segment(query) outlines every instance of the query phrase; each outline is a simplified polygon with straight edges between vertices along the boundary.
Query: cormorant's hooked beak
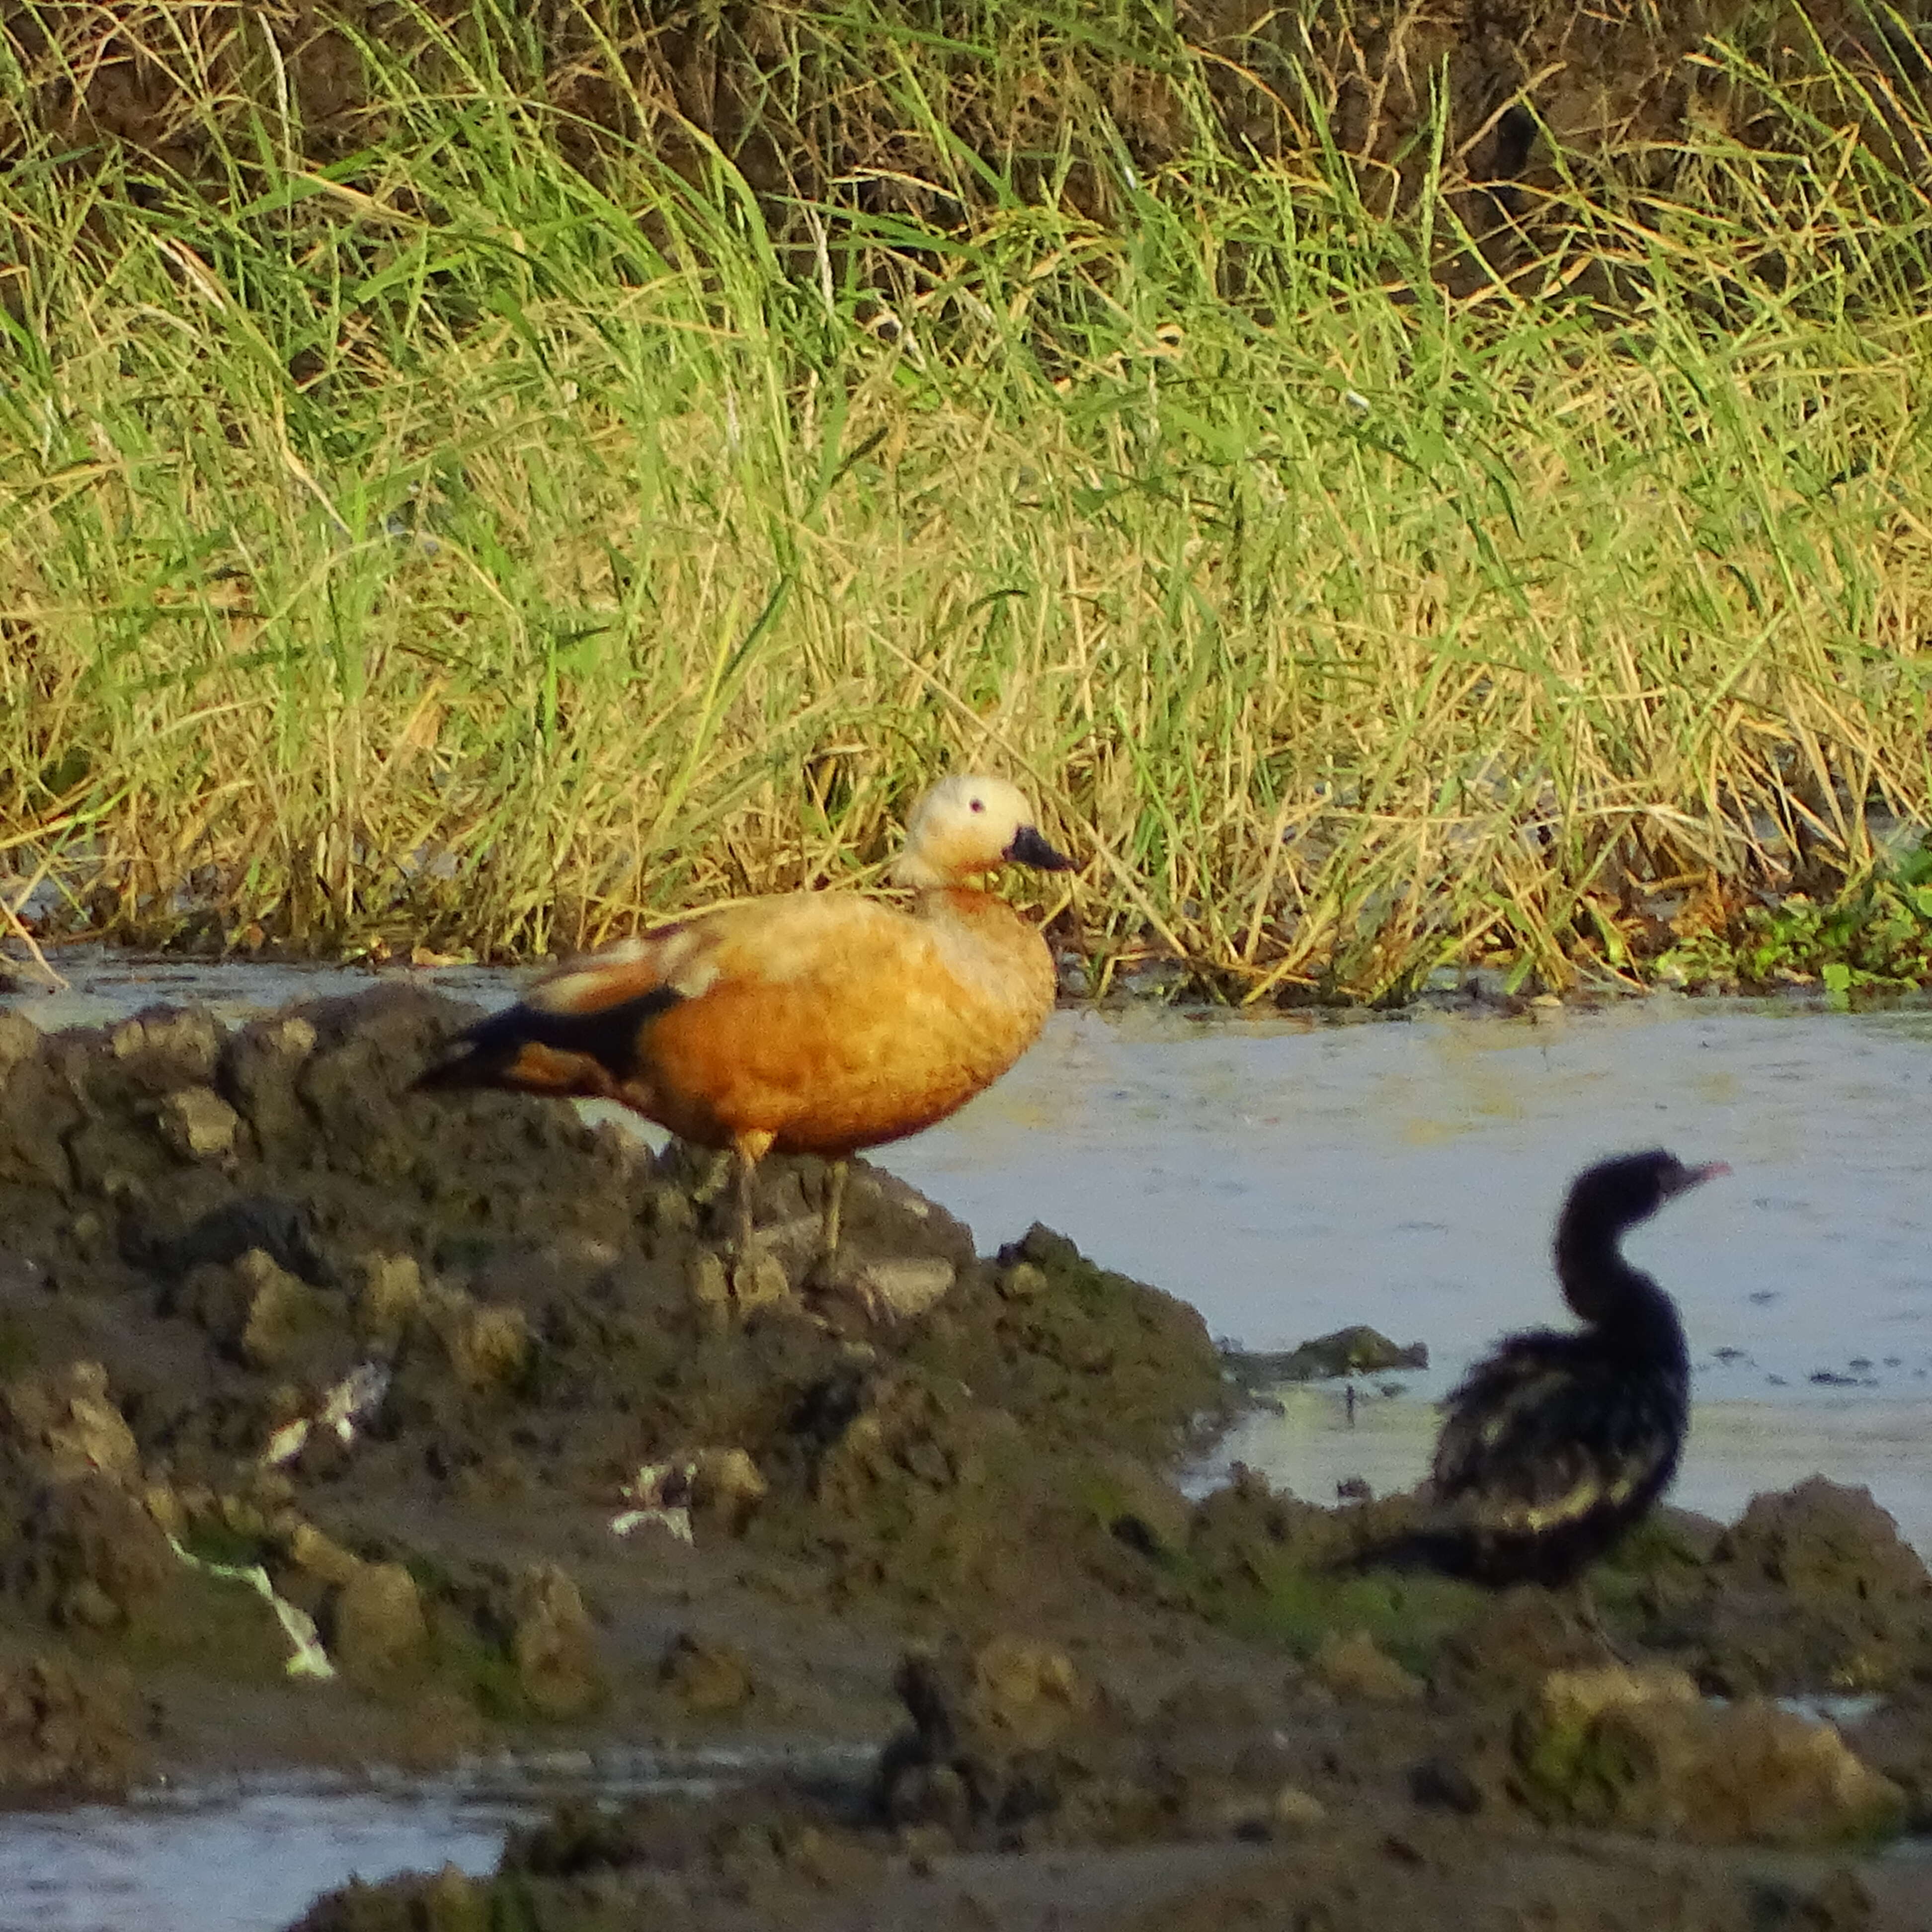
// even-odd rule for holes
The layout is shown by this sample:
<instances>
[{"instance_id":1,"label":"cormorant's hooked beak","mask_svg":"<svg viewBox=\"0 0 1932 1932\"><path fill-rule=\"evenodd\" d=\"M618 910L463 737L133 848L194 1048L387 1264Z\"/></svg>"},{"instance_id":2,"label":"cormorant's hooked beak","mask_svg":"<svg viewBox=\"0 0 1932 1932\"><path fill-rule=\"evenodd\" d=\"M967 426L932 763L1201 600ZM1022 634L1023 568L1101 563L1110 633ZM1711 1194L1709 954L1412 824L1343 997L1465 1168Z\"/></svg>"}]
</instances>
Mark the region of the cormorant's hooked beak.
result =
<instances>
[{"instance_id":1,"label":"cormorant's hooked beak","mask_svg":"<svg viewBox=\"0 0 1932 1932\"><path fill-rule=\"evenodd\" d=\"M1024 825L1018 830L1002 856L1005 860L1044 872L1065 872L1076 869L1075 862L1053 848L1033 825Z\"/></svg>"},{"instance_id":2,"label":"cormorant's hooked beak","mask_svg":"<svg viewBox=\"0 0 1932 1932\"><path fill-rule=\"evenodd\" d=\"M1669 1194L1676 1195L1713 1178L1730 1175L1732 1171L1727 1163L1720 1161L1684 1168L1680 1179L1669 1190Z\"/></svg>"}]
</instances>

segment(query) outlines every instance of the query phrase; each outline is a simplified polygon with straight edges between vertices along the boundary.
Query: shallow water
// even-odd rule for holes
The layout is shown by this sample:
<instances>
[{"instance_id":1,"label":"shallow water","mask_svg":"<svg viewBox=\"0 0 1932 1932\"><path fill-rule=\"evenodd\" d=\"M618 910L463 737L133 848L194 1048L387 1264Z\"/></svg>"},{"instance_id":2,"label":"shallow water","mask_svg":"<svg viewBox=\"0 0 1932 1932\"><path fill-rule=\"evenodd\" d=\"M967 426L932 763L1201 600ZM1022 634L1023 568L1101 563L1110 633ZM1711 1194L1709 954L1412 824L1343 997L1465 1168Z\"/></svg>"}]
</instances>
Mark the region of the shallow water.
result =
<instances>
[{"instance_id":1,"label":"shallow water","mask_svg":"<svg viewBox=\"0 0 1932 1932\"><path fill-rule=\"evenodd\" d=\"M285 1777L145 1792L134 1803L0 1815L0 1932L269 1932L297 1918L319 1894L359 1876L364 1882L452 1863L473 1874L494 1869L508 1826L540 1820L560 1798L590 1791L609 1797L645 1790L703 1791L779 1761L850 1770L854 1753L788 1748L596 1762L572 1754L554 1764L481 1766L450 1779L355 1783L324 1778Z\"/></svg>"},{"instance_id":2,"label":"shallow water","mask_svg":"<svg viewBox=\"0 0 1932 1932\"><path fill-rule=\"evenodd\" d=\"M1678 1203L1631 1240L1631 1252L1679 1297L1698 1361L1695 1422L1676 1500L1720 1516L1816 1471L1870 1487L1922 1551L1932 1552L1932 1013L1852 1015L1664 998L1592 1012L1540 1010L1528 1018L1433 1015L1352 1023L1138 1012L1060 1013L1014 1072L952 1121L884 1153L884 1163L970 1222L983 1248L1046 1220L1102 1261L1192 1299L1216 1334L1272 1348L1358 1320L1431 1348L1430 1371L1364 1380L1352 1425L1337 1388L1295 1389L1237 1432L1198 1481L1240 1457L1317 1501L1353 1475L1382 1491L1412 1484L1425 1468L1436 1422L1431 1399L1498 1331L1559 1315L1546 1258L1549 1226L1568 1178L1597 1156L1653 1144L1736 1171ZM403 1868L494 1863L503 1824L537 1806L530 1792L455 1784L404 1792L287 1784L0 1820L0 1932L140 1926L146 1932L233 1932L283 1924L326 1886ZM4 1000L47 1027L102 1022L158 1000L206 1001L230 1019L294 998L367 988L359 970L140 964L98 954L68 966L72 990ZM459 968L420 976L451 993L494 1005L510 997L508 976Z\"/></svg>"},{"instance_id":3,"label":"shallow water","mask_svg":"<svg viewBox=\"0 0 1932 1932\"><path fill-rule=\"evenodd\" d=\"M1430 1347L1431 1370L1366 1382L1352 1430L1336 1396L1308 1392L1241 1432L1233 1451L1312 1498L1327 1499L1337 1477L1360 1474L1378 1490L1412 1482L1426 1462L1436 1396L1486 1343L1509 1328L1561 1317L1546 1258L1550 1226L1569 1176L1601 1154L1663 1143L1689 1160L1726 1160L1735 1172L1678 1202L1631 1238L1629 1251L1678 1297L1697 1361L1696 1422L1676 1499L1728 1516L1754 1492L1817 1471L1871 1487L1922 1549L1932 1552L1932 1486L1918 1450L1932 1423L1932 1010L1838 1015L1794 1006L1657 997L1592 1012L1539 1008L1525 1017L1433 1013L1355 1022L1135 1010L1060 1012L1012 1072L950 1121L880 1154L884 1163L970 1222L982 1248L1017 1236L1035 1218L1063 1230L1096 1258L1192 1300L1216 1333L1255 1348L1280 1348L1355 1321ZM353 969L143 964L101 952L64 963L73 989L8 1001L46 1026L100 1022L158 1000L204 1000L229 1018L298 997L367 988L373 976ZM465 968L410 976L489 1005L511 997L512 976Z\"/></svg>"}]
</instances>

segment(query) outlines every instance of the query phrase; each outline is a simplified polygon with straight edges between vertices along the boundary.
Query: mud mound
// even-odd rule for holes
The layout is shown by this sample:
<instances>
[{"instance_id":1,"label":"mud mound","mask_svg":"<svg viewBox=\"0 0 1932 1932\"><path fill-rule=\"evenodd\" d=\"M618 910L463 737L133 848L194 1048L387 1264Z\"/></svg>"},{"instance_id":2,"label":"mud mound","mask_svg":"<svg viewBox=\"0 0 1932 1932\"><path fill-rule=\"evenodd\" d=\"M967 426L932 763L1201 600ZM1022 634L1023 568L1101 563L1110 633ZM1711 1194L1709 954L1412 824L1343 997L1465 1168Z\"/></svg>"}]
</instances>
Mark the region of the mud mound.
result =
<instances>
[{"instance_id":1,"label":"mud mound","mask_svg":"<svg viewBox=\"0 0 1932 1932\"><path fill-rule=\"evenodd\" d=\"M1646 1642L1684 1662L1706 1688L1724 1694L1812 1690L1865 1691L1903 1684L1932 1670L1932 1578L1868 1490L1840 1486L1818 1476L1785 1492L1755 1497L1742 1520L1716 1538L1705 1561L1657 1536L1625 1558L1637 1577L1629 1608Z\"/></svg>"},{"instance_id":2,"label":"mud mound","mask_svg":"<svg viewBox=\"0 0 1932 1932\"><path fill-rule=\"evenodd\" d=\"M1289 1685L1274 1696L1194 1683L1138 1716L1050 1643L1004 1634L980 1645L909 1654L897 1676L910 1726L884 1750L872 1784L743 1790L724 1800L644 1799L615 1811L568 1808L540 1828L514 1835L494 1878L409 1878L321 1900L302 1922L310 1932L382 1932L388 1927L524 1922L577 1928L939 1925L1090 1926L1252 1924L1377 1932L1460 1923L1638 1932L1667 1924L1755 1932L1766 1926L1864 1928L1870 1905L1856 1879L1826 1866L1774 1875L1750 1863L1676 1857L1635 1841L1540 1837L1522 1810L1440 1802L1342 1766L1320 1699ZM1740 1714L1700 1706L1681 1677L1672 1696L1639 1708L1686 1712L1694 1724L1730 1740ZM1810 1754L1875 1786L1829 1732L1774 1714L1823 1746ZM1542 1703L1571 1713L1587 1688L1587 1672L1553 1678ZM1415 1739L1444 1722L1418 1713L1392 1727ZM1639 1779L1631 1789L1685 1796L1688 1782ZM1824 1776L1813 1795L1813 1821L1835 1803ZM1630 1762L1654 1774L1667 1760L1637 1752ZM1728 1767L1727 1781L1741 1790L1749 1768Z\"/></svg>"},{"instance_id":3,"label":"mud mound","mask_svg":"<svg viewBox=\"0 0 1932 1932\"><path fill-rule=\"evenodd\" d=\"M409 1084L466 1012L406 988L290 1010L230 1033L202 1012L157 1008L117 1026L46 1037L0 1019L0 1622L142 1642L178 1659L192 1633L252 1617L264 1675L314 1640L364 1690L452 1676L494 1716L578 1720L622 1692L602 1652L637 1647L626 1695L676 1712L738 1707L657 1667L672 1632L661 1618L612 1642L640 1562L681 1544L735 1564L753 1594L826 1608L863 1601L892 1616L999 1618L1004 1605L1160 1588L1111 1529L1121 1493L1159 1498L1158 1463L1223 1399L1220 1369L1197 1316L1165 1296L1093 1268L1043 1228L985 1262L962 1226L884 1173L856 1168L844 1215L853 1280L806 1289L825 1174L817 1162L769 1162L760 1177L765 1259L734 1276L719 1255L726 1214L709 1159L674 1146L661 1155L561 1106L498 1094L419 1096Z\"/></svg>"}]
</instances>

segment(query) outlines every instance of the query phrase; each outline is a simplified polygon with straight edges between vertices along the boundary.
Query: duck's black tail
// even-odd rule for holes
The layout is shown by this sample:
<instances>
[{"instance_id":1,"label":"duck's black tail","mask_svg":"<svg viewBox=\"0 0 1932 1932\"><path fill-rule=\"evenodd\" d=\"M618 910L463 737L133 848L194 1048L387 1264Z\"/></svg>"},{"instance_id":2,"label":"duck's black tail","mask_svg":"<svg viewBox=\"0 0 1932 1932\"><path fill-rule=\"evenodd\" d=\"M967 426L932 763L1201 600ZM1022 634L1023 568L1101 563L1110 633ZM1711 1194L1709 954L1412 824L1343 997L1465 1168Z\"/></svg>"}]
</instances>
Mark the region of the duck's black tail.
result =
<instances>
[{"instance_id":1,"label":"duck's black tail","mask_svg":"<svg viewBox=\"0 0 1932 1932\"><path fill-rule=\"evenodd\" d=\"M588 1012L555 1011L530 1002L520 1003L478 1022L452 1039L443 1057L434 1063L412 1083L416 1091L444 1091L500 1087L540 1093L598 1093L631 1077L636 1070L642 1036L651 1020L679 1004L683 996L670 987L661 986Z\"/></svg>"},{"instance_id":2,"label":"duck's black tail","mask_svg":"<svg viewBox=\"0 0 1932 1932\"><path fill-rule=\"evenodd\" d=\"M524 1006L512 1006L468 1027L446 1042L442 1057L425 1068L412 1083L413 1090L431 1092L460 1090L501 1085L512 1079L519 1058L526 1045L542 1043L527 1022L539 1016Z\"/></svg>"}]
</instances>

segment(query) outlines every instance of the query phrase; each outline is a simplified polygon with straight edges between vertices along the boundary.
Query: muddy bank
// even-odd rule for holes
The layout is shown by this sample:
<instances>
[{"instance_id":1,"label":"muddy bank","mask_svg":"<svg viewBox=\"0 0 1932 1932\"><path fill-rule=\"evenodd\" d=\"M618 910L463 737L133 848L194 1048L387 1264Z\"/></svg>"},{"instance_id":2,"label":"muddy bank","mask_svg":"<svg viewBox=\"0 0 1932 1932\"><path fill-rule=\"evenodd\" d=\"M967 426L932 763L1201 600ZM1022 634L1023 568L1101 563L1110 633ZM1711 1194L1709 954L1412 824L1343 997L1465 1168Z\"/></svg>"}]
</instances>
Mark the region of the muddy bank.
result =
<instances>
[{"instance_id":1,"label":"muddy bank","mask_svg":"<svg viewBox=\"0 0 1932 1932\"><path fill-rule=\"evenodd\" d=\"M513 1834L495 1875L472 1880L451 1870L326 1897L300 1922L307 1932L517 1923L576 1932L650 1926L1217 1927L1232 1923L1356 1932L1465 1922L1479 1927L1761 1932L1766 1926L1835 1932L1919 1924L1932 1896L1921 1874L1820 1849L1819 1804L1838 1807L1838 1828L1823 1842L1856 1846L1895 1822L1898 1788L1855 1761L1832 1733L1766 1707L1713 1712L1613 1666L1564 1672L1504 1727L1496 1778L1472 1776L1440 1748L1496 1728L1466 1694L1430 1699L1364 1645L1246 1691L1189 1682L1136 1714L1130 1695L1090 1682L1052 1646L1010 1638L908 1656L897 1676L908 1720L866 1782L740 1792L728 1800L564 1809L539 1828ZM1752 1782L1757 1808L1704 1832L1642 1830L1634 1815L1570 1821L1590 1828L1536 1830L1519 1800L1549 1773L1551 1743L1588 1706L1592 1790L1611 1786L1667 1806L1706 1780L1733 1798ZM1654 1840L1674 1834L1700 1844L1696 1853Z\"/></svg>"},{"instance_id":2,"label":"muddy bank","mask_svg":"<svg viewBox=\"0 0 1932 1932\"><path fill-rule=\"evenodd\" d=\"M416 1880L316 1907L316 1924L486 1924L512 1894L544 1924L842 1923L932 1895L941 1916L1016 1924L1059 1898L1103 1898L1129 1869L1211 1900L1265 1894L1340 1926L1466 1888L1472 1914L1523 1910L1550 1885L1639 1925L1638 1902L1690 1898L1704 1924L1862 1924L1831 1864L1928 1817L1920 1684L1932 1682L1932 1583L1870 1498L1821 1481L1760 1502L1730 1528L1667 1514L1594 1579L1622 1663L1564 1599L1330 1570L1402 1516L1404 1497L1324 1509L1246 1474L1196 1504L1172 1483L1176 1456L1227 1412L1235 1385L1191 1309L1084 1260L1042 1228L987 1257L943 1210L876 1170L854 1174L844 1276L807 1282L823 1172L774 1162L763 1186L764 1260L734 1272L708 1162L584 1126L570 1109L508 1096L416 1096L406 1088L465 1010L403 987L240 1025L175 1009L50 1037L0 1014L0 1792L16 1798L112 1792L154 1772L237 1764L437 1763L479 1750L700 1738L843 1738L876 1750L865 1777L562 1819L512 1846L496 1881ZM1850 1739L1776 1708L1772 1693L1883 1692L1892 1701ZM1680 1843L1757 1849L1715 1867L1657 1851Z\"/></svg>"},{"instance_id":3,"label":"muddy bank","mask_svg":"<svg viewBox=\"0 0 1932 1932\"><path fill-rule=\"evenodd\" d=\"M694 1723L835 1732L876 1724L900 1637L1003 1619L1020 1602L1047 1628L1090 1598L1121 1613L1079 1616L1094 1643L1148 1646L1147 1560L1113 1525L1186 1510L1158 1470L1223 1399L1221 1371L1197 1316L1176 1301L1092 1268L1043 1229L983 1260L958 1223L883 1174L856 1173L847 1207L850 1279L802 1292L824 1175L815 1163L773 1163L763 1187L766 1258L733 1278L705 1165L583 1126L571 1111L488 1094L452 1102L404 1092L461 1010L395 988L293 1010L229 1033L202 1012L172 1011L44 1039L17 1018L0 1018L1 1646L122 1660L156 1707L132 1726L165 1754L446 1755L530 1725L676 1730ZM335 1683L289 1682L290 1662Z\"/></svg>"}]
</instances>

